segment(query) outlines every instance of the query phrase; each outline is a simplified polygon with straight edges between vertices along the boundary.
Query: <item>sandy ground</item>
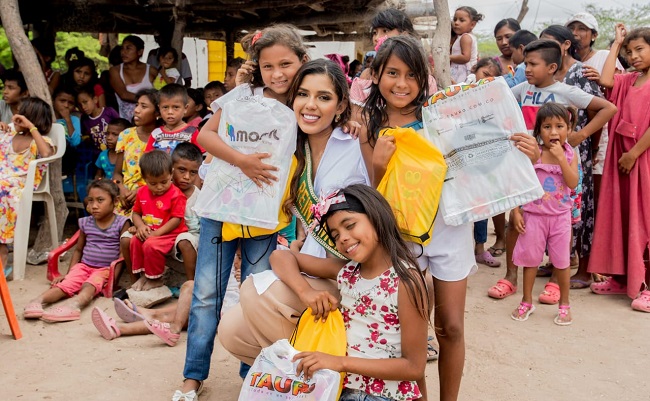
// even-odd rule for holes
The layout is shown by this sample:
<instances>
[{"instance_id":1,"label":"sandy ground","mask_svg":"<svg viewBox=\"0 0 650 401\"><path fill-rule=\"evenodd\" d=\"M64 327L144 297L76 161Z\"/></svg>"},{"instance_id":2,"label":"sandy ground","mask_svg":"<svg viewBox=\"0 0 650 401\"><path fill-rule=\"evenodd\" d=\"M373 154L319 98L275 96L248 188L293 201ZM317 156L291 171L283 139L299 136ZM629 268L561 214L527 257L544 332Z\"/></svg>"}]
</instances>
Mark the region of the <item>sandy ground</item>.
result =
<instances>
[{"instance_id":1,"label":"sandy ground","mask_svg":"<svg viewBox=\"0 0 650 401\"><path fill-rule=\"evenodd\" d=\"M646 337L650 330L650 315L632 311L629 300L623 296L597 296L587 290L573 291L572 296L573 326L561 327L552 324L557 307L541 305L527 322L514 322L508 315L520 300L518 295L498 302L487 297L486 290L502 276L505 268L493 269L482 265L476 275L470 276L466 310L466 362L460 400L648 400L650 392L646 363L650 354ZM170 348L154 336L123 337L109 342L100 337L90 320L90 308L86 308L79 321L59 324L19 320L24 337L16 342L11 335L4 314L0 315L0 400L138 400L145 401L170 400L173 392L181 384L186 340L184 333L177 347ZM200 400L228 401L237 399L241 383L238 374L238 361L227 353L216 340L211 374ZM25 303L47 288L43 266L28 266L26 280L8 283L16 310L21 314ZM430 400L438 399L437 362L427 365L427 378ZM115 317L111 300L100 298L93 303ZM542 291L544 279L539 278L534 293Z\"/></svg>"}]
</instances>

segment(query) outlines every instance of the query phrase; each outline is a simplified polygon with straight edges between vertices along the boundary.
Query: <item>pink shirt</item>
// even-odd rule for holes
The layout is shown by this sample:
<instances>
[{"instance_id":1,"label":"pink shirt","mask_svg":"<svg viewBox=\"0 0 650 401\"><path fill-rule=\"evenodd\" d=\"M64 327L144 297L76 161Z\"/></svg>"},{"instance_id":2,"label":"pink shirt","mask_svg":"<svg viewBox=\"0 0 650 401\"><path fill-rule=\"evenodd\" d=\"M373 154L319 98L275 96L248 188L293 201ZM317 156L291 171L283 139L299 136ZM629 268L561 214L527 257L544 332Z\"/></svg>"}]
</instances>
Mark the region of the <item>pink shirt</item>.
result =
<instances>
[{"instance_id":1,"label":"pink shirt","mask_svg":"<svg viewBox=\"0 0 650 401\"><path fill-rule=\"evenodd\" d=\"M571 189L566 183L559 165L542 163L541 158L536 162L534 166L536 173L544 191L543 197L539 199L527 204L523 206L524 211L535 214L548 215L554 215L570 213L573 202L571 198ZM570 145L565 142L564 146L565 155L569 163L573 161L574 152Z\"/></svg>"}]
</instances>

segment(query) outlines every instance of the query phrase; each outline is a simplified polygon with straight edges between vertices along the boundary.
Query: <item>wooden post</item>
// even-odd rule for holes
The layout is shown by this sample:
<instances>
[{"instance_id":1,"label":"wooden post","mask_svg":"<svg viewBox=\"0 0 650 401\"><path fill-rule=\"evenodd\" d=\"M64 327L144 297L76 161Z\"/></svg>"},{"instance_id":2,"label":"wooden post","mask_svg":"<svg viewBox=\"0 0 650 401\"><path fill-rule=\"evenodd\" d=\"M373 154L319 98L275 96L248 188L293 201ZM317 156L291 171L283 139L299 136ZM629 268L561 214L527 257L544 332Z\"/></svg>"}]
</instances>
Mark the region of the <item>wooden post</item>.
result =
<instances>
[{"instance_id":1,"label":"wooden post","mask_svg":"<svg viewBox=\"0 0 650 401\"><path fill-rule=\"evenodd\" d=\"M0 5L0 16L12 51L21 68L31 96L37 96L52 106L52 101L46 80L38 62L34 49L24 31L17 0L1 0ZM62 188L61 171L61 160L51 163L49 176L50 182L51 194L54 200L57 220L58 235L60 240L68 213ZM49 250L50 242L49 222L46 217L44 224L39 229L33 250L38 253L43 253Z\"/></svg>"},{"instance_id":2,"label":"wooden post","mask_svg":"<svg viewBox=\"0 0 650 401\"><path fill-rule=\"evenodd\" d=\"M229 31L226 31L225 39L226 55L226 62L228 63L232 60L234 59L235 43L235 35L233 31L231 30L227 30Z\"/></svg>"},{"instance_id":3,"label":"wooden post","mask_svg":"<svg viewBox=\"0 0 650 401\"><path fill-rule=\"evenodd\" d=\"M182 52L185 29L186 25L187 25L185 7L185 0L175 0L175 4L173 10L174 22L174 28L172 38L171 45L176 51L178 55L178 61L177 68L181 71Z\"/></svg>"},{"instance_id":4,"label":"wooden post","mask_svg":"<svg viewBox=\"0 0 650 401\"><path fill-rule=\"evenodd\" d=\"M435 14L437 21L435 32L432 32L431 51L434 61L434 76L439 86L444 87L451 85L450 64L450 50L451 28L451 21L448 4L447 0L433 0Z\"/></svg>"},{"instance_id":5,"label":"wooden post","mask_svg":"<svg viewBox=\"0 0 650 401\"><path fill-rule=\"evenodd\" d=\"M521 23L529 10L528 3L529 0L523 0L519 13L517 17L517 21L521 24Z\"/></svg>"}]
</instances>

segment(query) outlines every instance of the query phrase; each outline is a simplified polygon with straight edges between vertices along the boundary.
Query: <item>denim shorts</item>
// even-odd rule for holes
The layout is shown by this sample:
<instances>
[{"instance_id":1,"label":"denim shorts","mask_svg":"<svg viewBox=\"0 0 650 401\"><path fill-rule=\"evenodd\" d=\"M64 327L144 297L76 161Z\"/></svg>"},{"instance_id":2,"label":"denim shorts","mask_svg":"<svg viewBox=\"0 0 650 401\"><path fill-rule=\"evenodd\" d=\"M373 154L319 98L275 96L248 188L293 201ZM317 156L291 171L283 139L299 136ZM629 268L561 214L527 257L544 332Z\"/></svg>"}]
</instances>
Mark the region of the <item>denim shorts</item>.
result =
<instances>
[{"instance_id":1,"label":"denim shorts","mask_svg":"<svg viewBox=\"0 0 650 401\"><path fill-rule=\"evenodd\" d=\"M362 391L354 389L344 388L338 401L393 401L392 399L368 394Z\"/></svg>"}]
</instances>

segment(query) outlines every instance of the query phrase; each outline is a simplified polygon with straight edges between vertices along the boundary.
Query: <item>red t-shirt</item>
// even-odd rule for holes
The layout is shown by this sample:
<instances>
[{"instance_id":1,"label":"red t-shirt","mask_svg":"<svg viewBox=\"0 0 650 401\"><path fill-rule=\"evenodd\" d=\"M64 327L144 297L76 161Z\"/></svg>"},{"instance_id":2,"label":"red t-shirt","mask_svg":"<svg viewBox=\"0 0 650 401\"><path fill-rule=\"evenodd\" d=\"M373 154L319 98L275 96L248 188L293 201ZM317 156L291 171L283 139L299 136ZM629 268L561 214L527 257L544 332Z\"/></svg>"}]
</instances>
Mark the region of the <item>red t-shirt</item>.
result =
<instances>
[{"instance_id":1,"label":"red t-shirt","mask_svg":"<svg viewBox=\"0 0 650 401\"><path fill-rule=\"evenodd\" d=\"M202 153L206 152L198 143L196 139L199 133L198 127L191 126L186 124L186 125L174 131L167 131L164 126L154 129L151 134L146 146L145 153L154 149L159 149L171 154L177 145L182 142L190 142L199 147Z\"/></svg>"},{"instance_id":2,"label":"red t-shirt","mask_svg":"<svg viewBox=\"0 0 650 401\"><path fill-rule=\"evenodd\" d=\"M165 224L172 218L176 217L182 219L178 227L168 234L178 234L187 230L184 219L187 198L185 196L179 188L172 184L168 191L159 196L154 196L147 186L143 186L138 190L133 208L133 212L139 214L142 218L143 222L153 230L156 230Z\"/></svg>"}]
</instances>

